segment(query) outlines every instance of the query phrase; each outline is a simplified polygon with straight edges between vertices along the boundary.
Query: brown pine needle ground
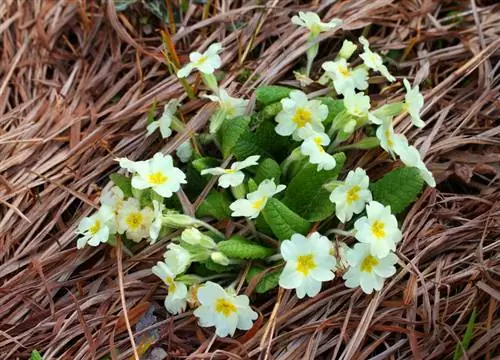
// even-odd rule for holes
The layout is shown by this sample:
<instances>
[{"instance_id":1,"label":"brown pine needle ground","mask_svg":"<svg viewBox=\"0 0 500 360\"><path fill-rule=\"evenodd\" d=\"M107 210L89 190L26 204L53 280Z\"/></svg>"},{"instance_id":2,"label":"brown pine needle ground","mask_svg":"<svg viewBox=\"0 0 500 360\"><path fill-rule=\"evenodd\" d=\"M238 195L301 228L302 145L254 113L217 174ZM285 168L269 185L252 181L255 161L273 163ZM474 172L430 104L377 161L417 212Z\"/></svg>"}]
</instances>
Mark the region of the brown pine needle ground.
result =
<instances>
[{"instance_id":1,"label":"brown pine needle ground","mask_svg":"<svg viewBox=\"0 0 500 360\"><path fill-rule=\"evenodd\" d=\"M300 301L287 290L252 298L262 315L253 330L237 339L214 339L212 330L199 328L191 313L168 317L161 308L165 292L149 269L161 257L168 239L144 249L131 258L123 254L123 285L128 317L132 328L152 304L158 304L158 323L142 332L159 329L161 338L153 345L162 347L172 358L190 355L194 359L451 359L474 308L478 312L466 359L492 359L500 354L500 95L500 8L491 1L364 0L352 1L314 1L300 5L298 1L211 1L205 9L194 0L175 27L163 25L141 5L137 5L118 13L110 0L103 5L93 1L0 1L0 359L26 359L35 348L47 359L131 358L133 352L122 309L115 248L104 246L77 251L74 231L80 219L92 212L111 172L117 171L116 156L145 159L160 149L170 153L184 140L179 136L165 144L154 136L145 138L146 117L154 103L162 105L171 98L185 96L181 83L169 72L163 51L161 29L170 48L169 58L175 63L174 48L182 65L189 53L218 40L224 44L222 84L247 97L257 85L294 80L290 71L304 65L307 34L290 23L290 17L299 10L315 10L325 19L337 17L344 19L343 31L323 34L319 57L312 72L317 76L321 62L332 59L344 37L352 40L363 34L371 40L374 49L389 55L391 72L420 82L426 98L424 130L412 128L407 117L398 118L396 131L403 132L420 149L438 182L437 189L427 189L410 209L403 225L404 239L398 250L402 261L396 275L385 284L383 291L370 296L343 286L341 280L333 280L316 298ZM349 165L365 167L373 179L383 175L391 164L384 152L375 149L365 153L349 152ZM206 125L212 108L205 101L185 99L182 113L192 132ZM383 90L393 98L402 97L401 81ZM245 68L251 74L244 82L235 81ZM164 2L173 10L178 2L171 0Z\"/></svg>"}]
</instances>

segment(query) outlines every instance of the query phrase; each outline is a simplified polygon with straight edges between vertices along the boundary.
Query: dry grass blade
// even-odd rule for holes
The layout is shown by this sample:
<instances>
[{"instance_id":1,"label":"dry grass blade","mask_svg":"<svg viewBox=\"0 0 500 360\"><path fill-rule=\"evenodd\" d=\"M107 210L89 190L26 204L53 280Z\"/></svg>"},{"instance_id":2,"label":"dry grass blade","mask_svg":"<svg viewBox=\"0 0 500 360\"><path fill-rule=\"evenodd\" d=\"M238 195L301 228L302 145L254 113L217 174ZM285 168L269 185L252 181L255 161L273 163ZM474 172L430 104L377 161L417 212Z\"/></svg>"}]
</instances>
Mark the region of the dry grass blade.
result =
<instances>
[{"instance_id":1,"label":"dry grass blade","mask_svg":"<svg viewBox=\"0 0 500 360\"><path fill-rule=\"evenodd\" d=\"M262 315L250 335L231 340L217 339L211 330L200 329L191 313L170 317L159 309L159 323L134 333L136 337L159 328L159 336L154 345L163 347L172 358L215 359L365 359L449 359L462 338L473 308L477 311L476 324L466 356L470 359L492 359L500 355L499 281L500 277L500 7L492 0L449 2L405 0L315 1L278 0L266 2L251 0L208 1L206 7L192 0L175 24L166 25L137 2L126 11L117 13L116 1L5 1L0 1L0 223L0 359L27 359L34 348L48 359L83 359L109 357L120 359L139 357L131 329L148 303L162 304L165 294L149 269L161 257L168 238L125 259L117 258L113 249L104 246L77 251L74 231L80 219L91 213L111 172L117 170L116 156L143 160L157 151L171 153L194 133L205 127L214 107L203 100L186 100L181 110L188 129L166 143L154 136L144 137L149 109L183 95L182 85L170 74L165 60L161 31L171 30L169 47L184 64L190 51L205 49L214 41L223 42L223 83L235 93L247 96L260 84L280 82L295 84L291 70L304 66L307 34L290 23L290 16L298 11L314 9L324 18L341 17L345 23L339 30L322 34L320 52L312 76L320 75L320 62L333 59L344 37L355 40L362 34L370 39L374 49L384 54L393 73L419 83L426 98L425 118L427 125L422 129L413 129L405 116L399 117L396 131L403 132L420 149L439 184L436 189L427 189L409 211L403 224L404 238L399 251L402 266L379 294L368 296L344 287L337 278L316 298L299 301L289 292L273 292L251 298ZM382 176L391 165L385 154L377 150L362 153L350 151L348 165L365 167L373 179ZM400 80L384 88L376 78L371 86L394 100L404 95ZM195 211L215 183L211 181L193 204L181 197L187 212ZM246 224L224 222L225 233L252 231ZM123 309L129 309L130 325L123 324ZM179 1L166 1L174 11Z\"/></svg>"}]
</instances>

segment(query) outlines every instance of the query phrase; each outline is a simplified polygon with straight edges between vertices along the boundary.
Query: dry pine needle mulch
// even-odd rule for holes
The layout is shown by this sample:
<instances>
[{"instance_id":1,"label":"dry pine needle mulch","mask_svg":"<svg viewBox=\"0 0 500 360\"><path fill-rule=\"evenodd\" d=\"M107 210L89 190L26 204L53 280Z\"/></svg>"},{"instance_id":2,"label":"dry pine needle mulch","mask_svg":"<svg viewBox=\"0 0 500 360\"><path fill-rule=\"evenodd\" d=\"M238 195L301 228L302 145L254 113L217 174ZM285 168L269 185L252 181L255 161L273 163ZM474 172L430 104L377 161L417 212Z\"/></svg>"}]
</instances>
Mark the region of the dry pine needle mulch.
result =
<instances>
[{"instance_id":1,"label":"dry pine needle mulch","mask_svg":"<svg viewBox=\"0 0 500 360\"><path fill-rule=\"evenodd\" d=\"M158 304L160 338L157 343L173 357L191 354L191 358L334 359L451 359L474 309L477 315L466 359L492 359L500 354L500 255L500 10L494 1L401 1L377 0L305 2L287 0L261 1L211 1L207 12L193 1L176 26L164 25L140 5L119 13L111 2L79 1L0 1L0 359L25 359L36 348L48 359L91 359L109 355L126 360L133 355L120 301L119 277L123 282L128 317L133 326L152 304ZM117 170L116 156L145 159L158 150L171 153L184 139L177 137L165 144L157 138L144 136L147 115L152 106L183 95L182 87L166 66L160 29L171 33L166 39L185 63L188 53L216 41L223 42L223 84L239 95L248 96L257 85L294 80L291 71L304 63L307 34L290 23L292 13L312 9L326 19L338 16L344 20L343 31L324 35L315 71L321 62L332 58L344 37L355 39L364 33L377 49L391 57L391 71L420 82L426 99L424 130L410 128L408 118L397 119L396 131L403 132L420 149L438 182L437 189L427 189L410 209L403 225L404 239L398 251L402 262L396 276L385 283L384 291L368 296L334 281L316 298L299 301L287 291L274 292L254 300L263 316L252 331L235 339L214 339L210 330L198 328L191 313L169 318L160 309L165 292L149 269L162 255L167 239L130 257L118 257L114 248L103 246L77 251L74 230L80 219L91 212L110 173ZM350 165L363 166L374 179L387 171L387 155L375 149L364 154L350 153ZM210 110L205 101L187 101L181 111L193 132L206 124ZM395 98L402 95L400 82L383 90ZM243 70L252 72L246 81L235 81ZM176 1L165 1L175 8Z\"/></svg>"}]
</instances>

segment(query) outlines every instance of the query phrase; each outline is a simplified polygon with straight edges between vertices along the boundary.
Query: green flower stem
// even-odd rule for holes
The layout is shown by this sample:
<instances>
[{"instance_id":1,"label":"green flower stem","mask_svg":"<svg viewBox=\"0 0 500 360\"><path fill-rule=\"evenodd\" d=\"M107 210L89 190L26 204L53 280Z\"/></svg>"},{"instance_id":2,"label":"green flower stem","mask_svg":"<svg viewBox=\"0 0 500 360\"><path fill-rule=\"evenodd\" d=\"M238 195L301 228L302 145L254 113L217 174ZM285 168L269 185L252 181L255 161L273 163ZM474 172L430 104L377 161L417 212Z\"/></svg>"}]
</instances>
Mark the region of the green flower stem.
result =
<instances>
[{"instance_id":1,"label":"green flower stem","mask_svg":"<svg viewBox=\"0 0 500 360\"><path fill-rule=\"evenodd\" d=\"M356 143L339 147L336 148L336 151L342 151L354 149L361 149L366 150L371 149L376 147L380 144L379 140L375 137L365 137L360 141Z\"/></svg>"},{"instance_id":2,"label":"green flower stem","mask_svg":"<svg viewBox=\"0 0 500 360\"><path fill-rule=\"evenodd\" d=\"M289 168L292 164L292 163L301 159L302 158L302 154L300 152L300 147L294 149L288 157L283 161L281 165L282 171L283 174L287 174Z\"/></svg>"},{"instance_id":3,"label":"green flower stem","mask_svg":"<svg viewBox=\"0 0 500 360\"><path fill-rule=\"evenodd\" d=\"M332 181L327 183L323 185L323 188L330 192L334 190L337 187L344 184L344 182L335 180Z\"/></svg>"},{"instance_id":4,"label":"green flower stem","mask_svg":"<svg viewBox=\"0 0 500 360\"><path fill-rule=\"evenodd\" d=\"M218 85L217 80L214 74L201 73L201 74L203 81L208 88L214 93L218 95L219 93L219 89Z\"/></svg>"},{"instance_id":5,"label":"green flower stem","mask_svg":"<svg viewBox=\"0 0 500 360\"><path fill-rule=\"evenodd\" d=\"M184 78L178 78L180 82L187 94L190 100L192 100L196 99L196 96L193 89L186 79Z\"/></svg>"},{"instance_id":6,"label":"green flower stem","mask_svg":"<svg viewBox=\"0 0 500 360\"><path fill-rule=\"evenodd\" d=\"M172 130L176 131L177 132L183 132L185 129L185 125L181 120L176 117L173 117L171 125Z\"/></svg>"},{"instance_id":7,"label":"green flower stem","mask_svg":"<svg viewBox=\"0 0 500 360\"><path fill-rule=\"evenodd\" d=\"M313 45L306 51L307 58L306 75L309 76L311 71L314 60L317 55L319 48L319 44L315 42L315 37L309 40L309 43L313 43Z\"/></svg>"},{"instance_id":8,"label":"green flower stem","mask_svg":"<svg viewBox=\"0 0 500 360\"><path fill-rule=\"evenodd\" d=\"M198 225L212 232L219 237L219 238L224 239L226 238L223 233L218 230L212 226L207 223L200 220L196 219L196 225Z\"/></svg>"},{"instance_id":9,"label":"green flower stem","mask_svg":"<svg viewBox=\"0 0 500 360\"><path fill-rule=\"evenodd\" d=\"M243 183L235 187L231 187L231 191L233 195L236 199L240 199L245 198L245 197L247 193L246 185Z\"/></svg>"}]
</instances>

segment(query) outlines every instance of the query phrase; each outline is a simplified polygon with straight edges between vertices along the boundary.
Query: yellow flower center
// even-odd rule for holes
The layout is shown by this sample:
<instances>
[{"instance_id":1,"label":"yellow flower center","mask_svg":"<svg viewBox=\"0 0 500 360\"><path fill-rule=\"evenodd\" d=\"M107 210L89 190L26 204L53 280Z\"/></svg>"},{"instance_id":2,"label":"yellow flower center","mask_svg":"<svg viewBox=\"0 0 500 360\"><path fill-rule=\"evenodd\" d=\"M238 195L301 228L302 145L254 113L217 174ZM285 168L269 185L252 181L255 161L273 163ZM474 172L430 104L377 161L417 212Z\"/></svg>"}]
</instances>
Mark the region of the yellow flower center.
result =
<instances>
[{"instance_id":1,"label":"yellow flower center","mask_svg":"<svg viewBox=\"0 0 500 360\"><path fill-rule=\"evenodd\" d=\"M201 57L196 61L196 65L198 65L198 66L203 64L204 63L208 60L208 57L207 56L203 56Z\"/></svg>"},{"instance_id":2,"label":"yellow flower center","mask_svg":"<svg viewBox=\"0 0 500 360\"><path fill-rule=\"evenodd\" d=\"M347 78L351 76L351 74L349 70L346 66L340 65L338 68L339 73L345 78Z\"/></svg>"},{"instance_id":3,"label":"yellow flower center","mask_svg":"<svg viewBox=\"0 0 500 360\"><path fill-rule=\"evenodd\" d=\"M236 172L238 170L230 169L226 169L223 171L227 174L231 174Z\"/></svg>"},{"instance_id":4,"label":"yellow flower center","mask_svg":"<svg viewBox=\"0 0 500 360\"><path fill-rule=\"evenodd\" d=\"M155 185L161 185L168 181L168 177L166 176L161 172L156 172L148 175L148 180L150 184Z\"/></svg>"},{"instance_id":5,"label":"yellow flower center","mask_svg":"<svg viewBox=\"0 0 500 360\"><path fill-rule=\"evenodd\" d=\"M143 220L143 217L141 213L139 212L135 212L128 214L125 220L125 221L130 229L134 230L138 229L141 225Z\"/></svg>"},{"instance_id":6,"label":"yellow flower center","mask_svg":"<svg viewBox=\"0 0 500 360\"><path fill-rule=\"evenodd\" d=\"M393 146L393 142L391 138L391 134L390 131L386 130L384 134L386 138L388 146L391 147Z\"/></svg>"},{"instance_id":7,"label":"yellow flower center","mask_svg":"<svg viewBox=\"0 0 500 360\"><path fill-rule=\"evenodd\" d=\"M325 151L321 143L322 141L321 137L317 136L319 137L315 137L313 140L316 145L318 149L321 153L325 152Z\"/></svg>"},{"instance_id":8,"label":"yellow flower center","mask_svg":"<svg viewBox=\"0 0 500 360\"><path fill-rule=\"evenodd\" d=\"M96 220L94 224L89 228L89 232L93 235L95 235L101 228L101 222L100 220Z\"/></svg>"},{"instance_id":9,"label":"yellow flower center","mask_svg":"<svg viewBox=\"0 0 500 360\"><path fill-rule=\"evenodd\" d=\"M229 317L232 313L236 313L237 312L237 308L236 307L233 303L228 300L223 298L220 298L216 300L216 304L215 309L217 313L222 313L225 317Z\"/></svg>"},{"instance_id":10,"label":"yellow flower center","mask_svg":"<svg viewBox=\"0 0 500 360\"><path fill-rule=\"evenodd\" d=\"M264 197L262 197L256 200L252 203L252 208L257 209L261 209L266 201L266 198Z\"/></svg>"},{"instance_id":11,"label":"yellow flower center","mask_svg":"<svg viewBox=\"0 0 500 360\"><path fill-rule=\"evenodd\" d=\"M305 276L308 276L309 272L317 267L317 266L314 260L314 256L311 254L307 255L303 255L298 257L297 261L296 270L301 273Z\"/></svg>"},{"instance_id":12,"label":"yellow flower center","mask_svg":"<svg viewBox=\"0 0 500 360\"><path fill-rule=\"evenodd\" d=\"M173 278L169 276L167 276L165 280L166 283L168 287L169 292L173 292L172 293L176 291L176 286Z\"/></svg>"},{"instance_id":13,"label":"yellow flower center","mask_svg":"<svg viewBox=\"0 0 500 360\"><path fill-rule=\"evenodd\" d=\"M301 128L305 126L310 123L311 123L312 119L312 115L310 110L304 108L298 107L300 108L297 108L293 117L292 120L299 128Z\"/></svg>"},{"instance_id":14,"label":"yellow flower center","mask_svg":"<svg viewBox=\"0 0 500 360\"><path fill-rule=\"evenodd\" d=\"M321 33L322 29L320 25L318 24L313 24L312 26L311 24L310 30L313 36L316 36Z\"/></svg>"},{"instance_id":15,"label":"yellow flower center","mask_svg":"<svg viewBox=\"0 0 500 360\"><path fill-rule=\"evenodd\" d=\"M371 230L374 236L378 239L384 238L386 234L385 231L385 224L382 222L378 220L377 220L372 224L371 229Z\"/></svg>"},{"instance_id":16,"label":"yellow flower center","mask_svg":"<svg viewBox=\"0 0 500 360\"><path fill-rule=\"evenodd\" d=\"M357 201L359 198L359 191L362 189L358 186L356 185L352 187L347 191L346 200L347 204L350 205L355 201Z\"/></svg>"},{"instance_id":17,"label":"yellow flower center","mask_svg":"<svg viewBox=\"0 0 500 360\"><path fill-rule=\"evenodd\" d=\"M379 260L375 257L371 255L369 255L365 257L360 266L360 271L365 272L372 272L373 268L379 264Z\"/></svg>"},{"instance_id":18,"label":"yellow flower center","mask_svg":"<svg viewBox=\"0 0 500 360\"><path fill-rule=\"evenodd\" d=\"M233 106L229 105L225 107L226 115L228 118L232 118L235 117L236 113L236 109Z\"/></svg>"}]
</instances>

